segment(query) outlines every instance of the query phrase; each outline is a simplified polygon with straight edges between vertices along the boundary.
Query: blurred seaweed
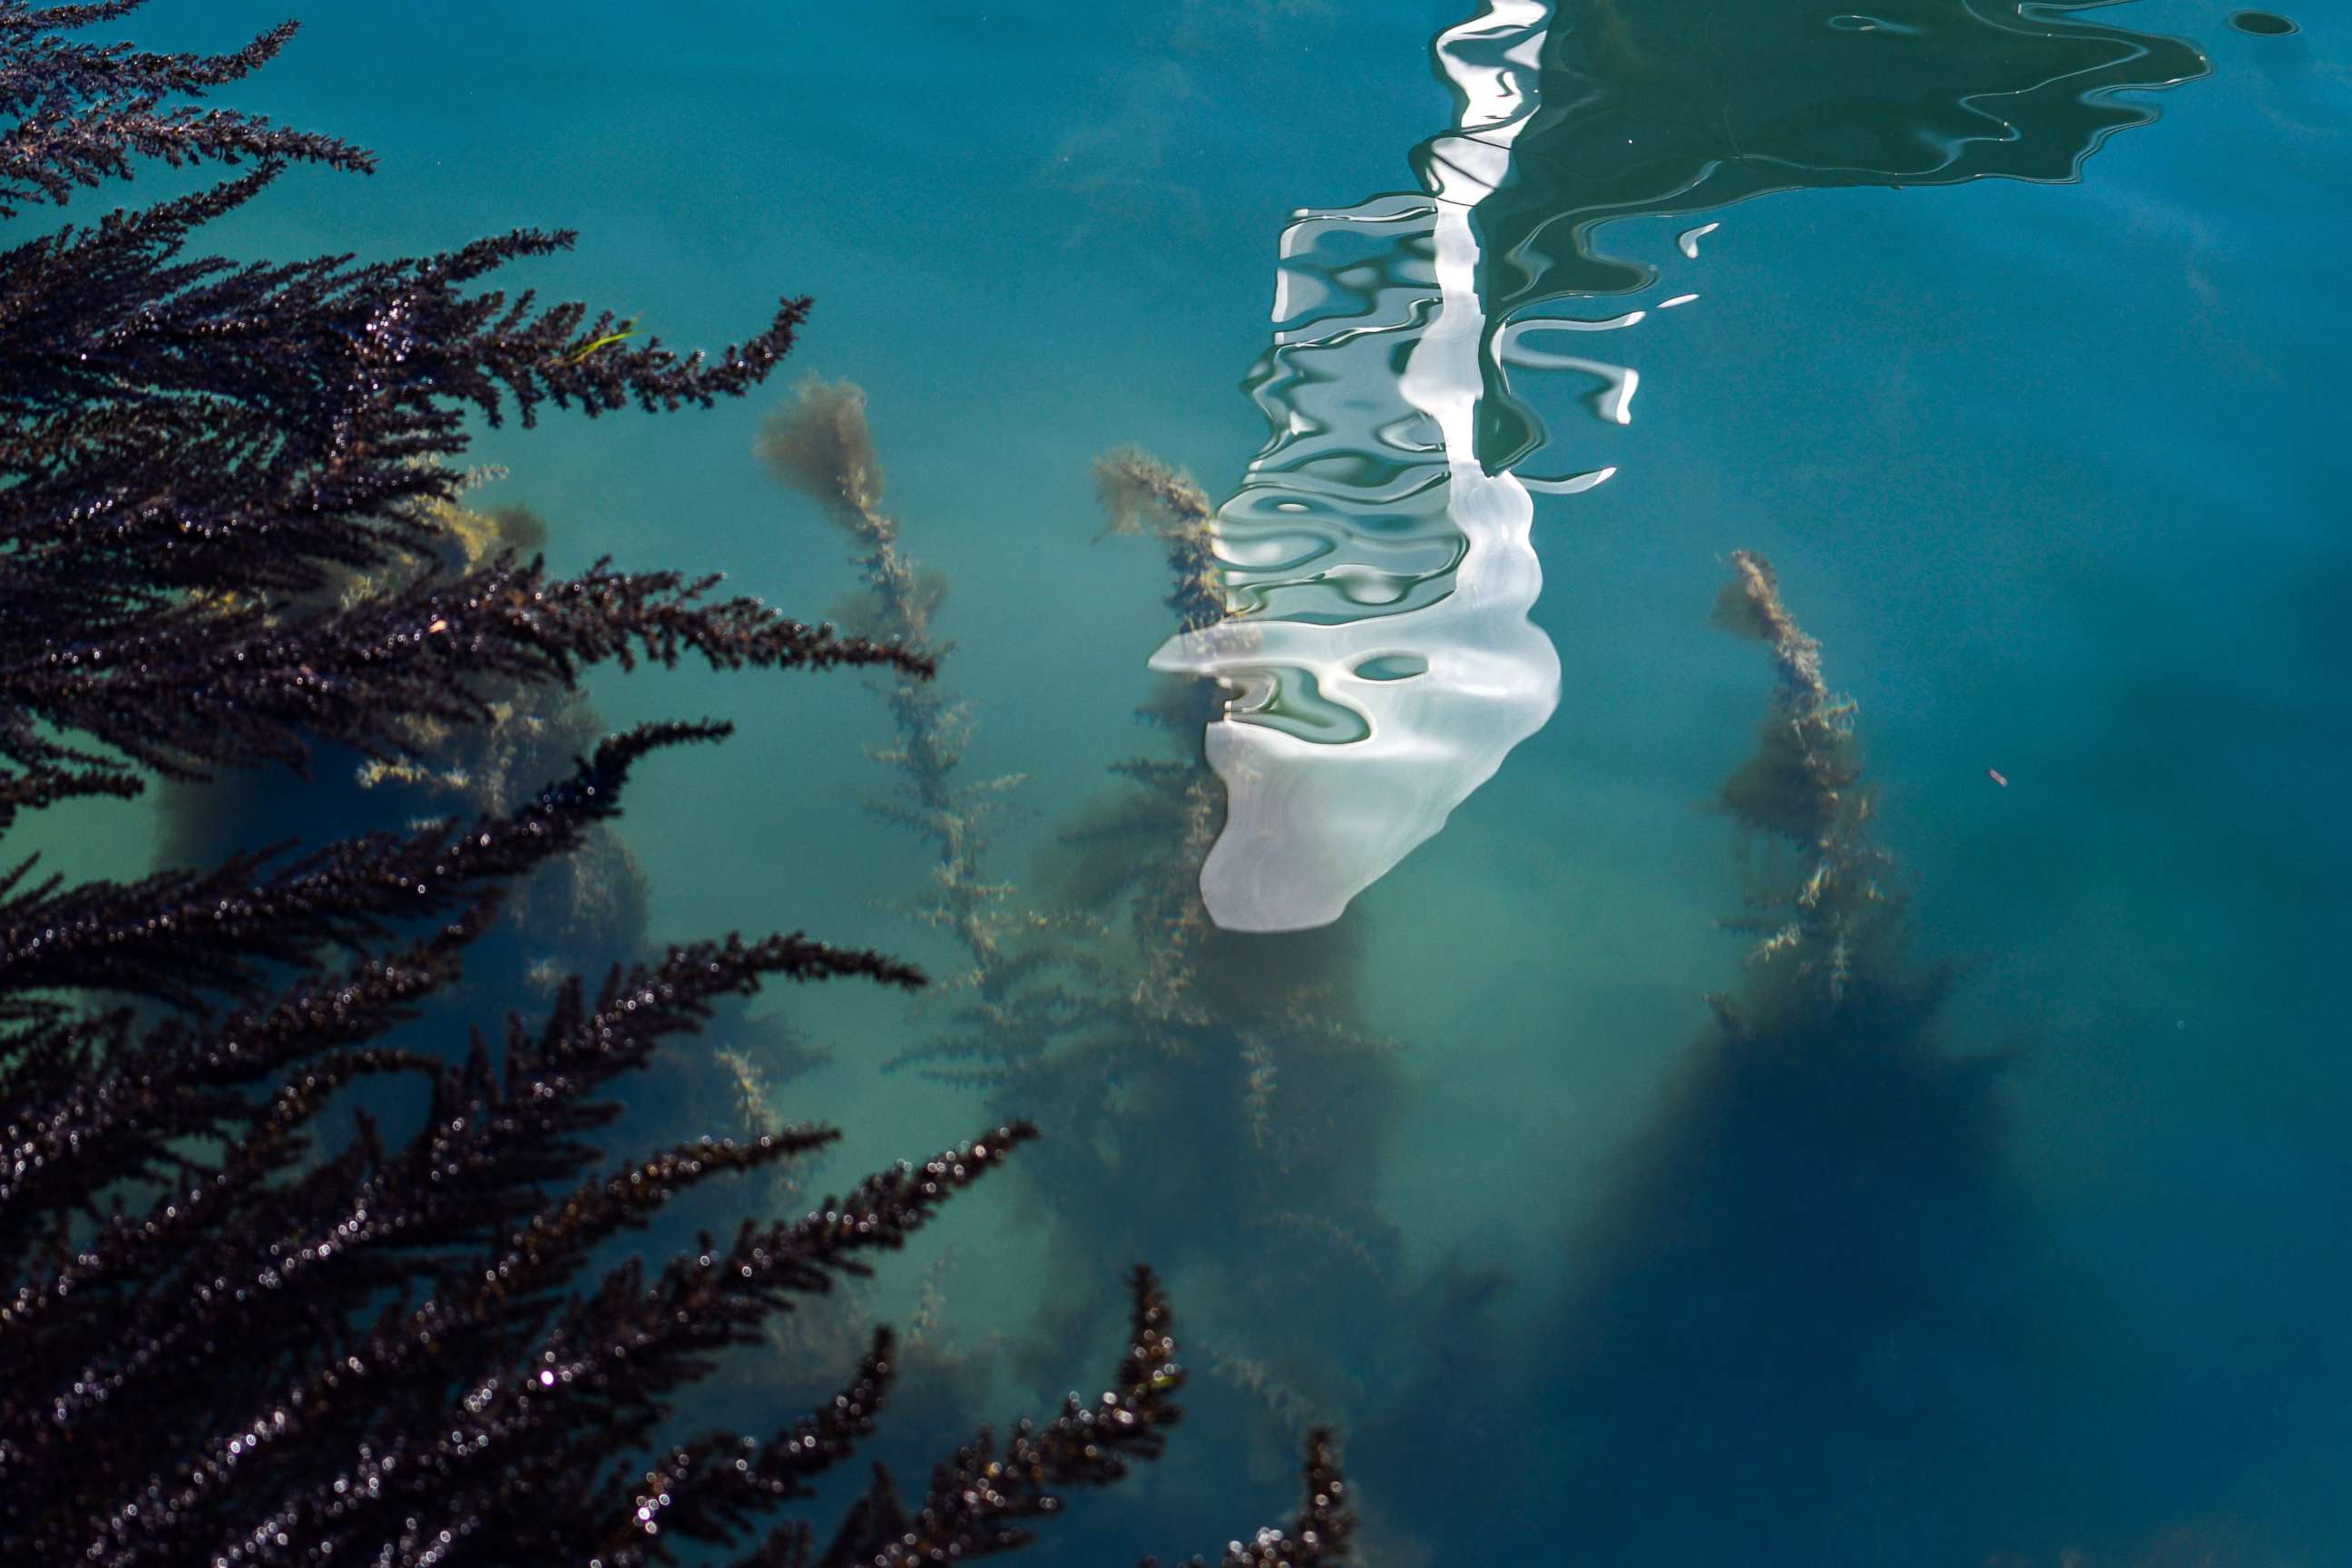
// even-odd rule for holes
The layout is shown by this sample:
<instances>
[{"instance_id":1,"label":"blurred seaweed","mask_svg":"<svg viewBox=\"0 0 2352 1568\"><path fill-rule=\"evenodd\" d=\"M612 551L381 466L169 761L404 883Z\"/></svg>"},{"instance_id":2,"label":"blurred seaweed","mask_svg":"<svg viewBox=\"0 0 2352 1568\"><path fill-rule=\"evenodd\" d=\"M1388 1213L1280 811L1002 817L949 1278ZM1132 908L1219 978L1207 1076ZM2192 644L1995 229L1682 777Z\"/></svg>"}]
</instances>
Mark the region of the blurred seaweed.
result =
<instances>
[{"instance_id":1,"label":"blurred seaweed","mask_svg":"<svg viewBox=\"0 0 2352 1568\"><path fill-rule=\"evenodd\" d=\"M1261 1477L1313 1434L1342 1422L1361 1432L1409 1427L1428 1440L1484 1440L1444 1425L1475 1420L1468 1401L1431 1399L1408 1415L1392 1398L1431 1391L1420 1373L1446 1335L1475 1344L1500 1279L1450 1261L1428 1279L1412 1278L1396 1228L1378 1206L1378 1163L1402 1104L1392 1042L1358 1016L1359 961L1354 925L1271 937L1219 931L1200 905L1198 869L1222 823L1223 791L1200 752L1204 724L1223 700L1210 682L1164 680L1137 713L1160 739L1160 751L1113 764L1114 787L1054 832L1036 866L1037 904L992 866L992 847L1021 777L966 783L960 774L974 719L940 687L885 673L893 733L873 754L897 775L897 792L872 809L924 839L936 856L931 890L910 912L952 939L956 973L940 989L956 1004L940 1029L889 1062L975 1091L991 1117L1018 1111L1055 1133L1021 1166L1059 1275L1077 1277L1105 1257L1149 1256L1196 1287L1207 1328L1197 1360L1217 1387L1194 1400L1224 1447L1244 1447ZM757 449L777 481L809 497L851 539L862 590L838 618L936 660L949 654L934 621L945 587L903 549L899 522L881 508L881 464L859 387L809 379L763 425ZM1164 603L1186 630L1214 624L1227 613L1208 499L1190 478L1138 450L1118 449L1095 465L1105 536L1150 539L1164 552L1171 585ZM1065 1343L1096 1302L1047 1302L1037 1342ZM1396 1471L1396 1496L1412 1489L1409 1465Z\"/></svg>"},{"instance_id":2,"label":"blurred seaweed","mask_svg":"<svg viewBox=\"0 0 2352 1568\"><path fill-rule=\"evenodd\" d=\"M1852 702L1826 684L1819 645L1790 616L1768 563L1738 552L1714 609L1717 625L1767 649L1775 679L1748 756L1733 770L1715 803L1764 849L1748 857L1748 910L1727 923L1751 939L1741 988L1709 999L1715 1022L1675 1065L1659 1105L1618 1157L1587 1216L1567 1239L1570 1282L1538 1323L1551 1363L1524 1397L1579 1414L1544 1475L1511 1475L1507 1488L1573 1510L1580 1547L1596 1563L1717 1561L1728 1549L1759 1562L1979 1563L2015 1542L2078 1540L2086 1508L2065 1456L2095 1447L2099 1413L2072 1405L2063 1372L2097 1353L2078 1280L2048 1245L2017 1173L2002 1093L2007 1058L1955 1045L1943 1020L1949 973L1915 957L1896 866L1877 842Z\"/></svg>"},{"instance_id":3,"label":"blurred seaweed","mask_svg":"<svg viewBox=\"0 0 2352 1568\"><path fill-rule=\"evenodd\" d=\"M908 640L840 636L674 572L550 574L526 519L463 510L466 419L705 405L756 386L787 351L808 302L788 299L767 328L713 363L631 336L614 314L477 287L504 264L561 248L570 237L523 229L425 259L241 264L184 256L195 229L254 198L290 160L364 171L365 153L235 111L166 105L242 78L278 51L290 26L226 56L161 55L64 35L131 16L139 0L36 7L0 2L0 216L131 174L135 162L257 163L201 192L0 249L0 833L54 804L351 752L375 782L441 788L460 813L120 882L45 876L26 858L0 882L0 1551L23 1563L669 1563L723 1546L741 1563L913 1565L1015 1548L1071 1488L1108 1483L1160 1450L1182 1378L1155 1277L1133 1272L1127 1352L1100 1397L957 1447L910 1510L881 1474L824 1549L805 1521L777 1517L858 1448L898 1372L898 1342L878 1330L834 1397L753 1435L675 1435L677 1397L800 1303L858 1276L1032 1136L1016 1122L781 1219L748 1218L654 1267L598 1255L717 1175L774 1170L832 1142L830 1129L773 1125L754 1069L733 1072L748 1136L689 1139L614 1165L593 1140L618 1114L614 1088L733 998L775 979L919 984L908 964L793 933L692 943L612 967L601 985L550 975L546 1005L446 1048L418 1018L458 980L516 883L590 841L647 754L725 736L725 723L654 723L599 740L565 698L583 665L700 658L719 668L882 668L915 682L933 661ZM1227 1550L1231 1568L1337 1563L1349 1548L1345 1490L1318 1438L1297 1522ZM538 787L520 778L572 743L583 753Z\"/></svg>"}]
</instances>

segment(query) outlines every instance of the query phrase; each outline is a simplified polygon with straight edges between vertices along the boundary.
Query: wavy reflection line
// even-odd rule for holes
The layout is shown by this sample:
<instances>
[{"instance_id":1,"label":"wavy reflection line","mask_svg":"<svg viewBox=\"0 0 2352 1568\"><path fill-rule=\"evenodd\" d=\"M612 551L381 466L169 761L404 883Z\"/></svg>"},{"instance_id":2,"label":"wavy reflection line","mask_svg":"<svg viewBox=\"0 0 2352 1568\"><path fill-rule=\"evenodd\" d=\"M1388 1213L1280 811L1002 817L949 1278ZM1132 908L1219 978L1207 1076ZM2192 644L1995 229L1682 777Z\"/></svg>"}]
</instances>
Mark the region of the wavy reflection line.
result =
<instances>
[{"instance_id":1,"label":"wavy reflection line","mask_svg":"<svg viewBox=\"0 0 2352 1568\"><path fill-rule=\"evenodd\" d=\"M1527 618L1541 587L1529 488L1506 468L1489 473L1475 450L1490 343L1474 211L1509 177L1513 142L1537 111L1539 60L1553 9L1540 0L1491 0L1485 13L1438 36L1433 53L1461 107L1455 126L1422 148L1423 192L1299 215L1283 234L1274 310L1275 343L1252 382L1275 433L1217 520L1234 618L1172 639L1152 657L1153 668L1219 678L1233 695L1204 737L1207 761L1227 786L1228 822L1202 869L1201 889L1211 919L1225 929L1269 932L1325 925L1444 823L1556 709L1561 670L1549 639ZM1527 362L1583 369L1603 379L1603 416L1622 423L1636 380L1624 367L1522 351ZM1535 483L1553 494L1591 489L1613 468ZM1640 319L1633 312L1607 322L1549 321L1515 329L1607 330Z\"/></svg>"},{"instance_id":2,"label":"wavy reflection line","mask_svg":"<svg viewBox=\"0 0 2352 1568\"><path fill-rule=\"evenodd\" d=\"M1646 288L1656 269L1594 248L1596 230L1615 217L1690 215L1674 247L1689 262L1719 226L1705 214L1773 190L1953 184L1979 177L2070 181L2107 135L2156 115L2123 95L2204 75L2208 64L2191 45L2092 20L2096 0L1873 0L1870 15L1752 0L1625 5L1615 0L1491 0L1479 17L1438 36L1435 59L1460 108L1454 125L1415 151L1420 190L1297 216L1283 235L1272 345L1250 382L1274 434L1217 518L1231 623L1169 643L1154 664L1218 677L1231 694L1205 744L1228 789L1230 821L1202 874L1203 900L1220 925L1265 931L1322 924L1423 840L1548 717L1559 697L1556 656L1525 618L1541 581L1527 540L1531 492L1576 493L1615 470L1516 478L1507 470L1544 447L1543 419L1509 386L1509 367L1561 369L1597 379L1592 405L1605 421L1629 420L1637 380L1630 366L1527 347L1528 334L1630 327L1637 313L1597 322L1549 315L1559 302Z\"/></svg>"}]
</instances>

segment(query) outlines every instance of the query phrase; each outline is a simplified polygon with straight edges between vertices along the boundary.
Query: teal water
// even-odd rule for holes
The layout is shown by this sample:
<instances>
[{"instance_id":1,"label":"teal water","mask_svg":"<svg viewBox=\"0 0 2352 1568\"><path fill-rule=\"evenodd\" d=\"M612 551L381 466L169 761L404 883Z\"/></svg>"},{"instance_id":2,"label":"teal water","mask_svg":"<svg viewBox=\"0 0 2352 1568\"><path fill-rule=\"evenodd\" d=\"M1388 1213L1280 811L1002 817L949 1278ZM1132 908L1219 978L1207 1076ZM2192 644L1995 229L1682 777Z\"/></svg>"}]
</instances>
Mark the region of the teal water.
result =
<instances>
[{"instance_id":1,"label":"teal water","mask_svg":"<svg viewBox=\"0 0 2352 1568\"><path fill-rule=\"evenodd\" d=\"M859 1309L903 1312L940 1247L951 1321L998 1415L1093 1378L1118 1331L1111 1285L1139 1249L1169 1266L1180 1312L1233 1363L1263 1362L1351 1439L1381 1563L1685 1564L2326 1564L2352 1561L2352 1069L2345 1066L2347 495L2344 226L2352 52L2340 7L2294 12L2295 36L2250 37L2190 0L2070 11L1906 0L1859 32L1832 7L1560 5L1539 65L1546 95L1486 224L1489 307L1594 317L1697 292L1591 350L1640 370L1630 424L1595 418L1575 377L1518 376L1479 438L1492 461L1543 428L1543 474L1615 467L1606 485L1533 500L1538 626L1560 664L1559 706L1433 837L1360 895L1328 942L1231 937L1226 970L1340 978L1331 1007L1400 1044L1365 1102L1335 1096L1299 1206L1339 1204L1373 1265L1230 1227L1230 1194L1185 1191L1202 1106L1139 1076L1035 1110L1051 1138L1186 1174L1122 1211L1045 1173L963 1204ZM515 280L617 308L674 343L724 344L792 292L817 297L801 364L863 386L905 549L946 576L947 685L971 706L971 775L1026 774L988 864L1042 901L1056 841L1120 758L1163 744L1134 720L1171 622L1158 552L1096 535L1095 456L1132 442L1230 495L1266 433L1240 382L1267 347L1277 238L1294 213L1422 189L1410 154L1455 113L1428 53L1453 8L1205 1L833 9L707 0L672 6L317 6L296 44L235 101L377 148L372 180L296 175L213 237L231 253L414 253L520 223L581 228L579 249ZM1857 717L1921 960L1955 965L1937 1048L1998 1066L1878 1086L1867 1064L1763 1083L1695 1049L1746 945L1724 930L1763 853L1701 804L1746 752L1769 677L1759 653L1706 626L1732 550L1765 554ZM622 831L647 874L652 939L802 926L957 970L955 944L888 906L923 897L934 857L864 810L888 789L886 705L855 680L653 673L594 682L606 721L715 711L740 726L723 752L647 770ZM782 384L714 412L487 433L478 450L549 523L551 556L725 569L732 587L817 615L854 588L845 540L751 454ZM1074 1509L1040 1552L1070 1563L1210 1548L1289 1507L1287 1414L1197 1360L1196 1419L1160 1471ZM978 1091L883 1065L951 1018L845 989L772 1001L832 1061L776 1089L777 1110L847 1129L831 1179L968 1136L993 1112ZM278 16L282 4L152 0L136 34L155 47L223 47ZM1252 1285L1286 1247L1311 1256L1271 1324ZM737 1416L783 1373L740 1368L713 1397ZM1477 1313L1441 1298L1496 1268ZM1889 43L1885 55L1822 54L1830 37Z\"/></svg>"}]
</instances>

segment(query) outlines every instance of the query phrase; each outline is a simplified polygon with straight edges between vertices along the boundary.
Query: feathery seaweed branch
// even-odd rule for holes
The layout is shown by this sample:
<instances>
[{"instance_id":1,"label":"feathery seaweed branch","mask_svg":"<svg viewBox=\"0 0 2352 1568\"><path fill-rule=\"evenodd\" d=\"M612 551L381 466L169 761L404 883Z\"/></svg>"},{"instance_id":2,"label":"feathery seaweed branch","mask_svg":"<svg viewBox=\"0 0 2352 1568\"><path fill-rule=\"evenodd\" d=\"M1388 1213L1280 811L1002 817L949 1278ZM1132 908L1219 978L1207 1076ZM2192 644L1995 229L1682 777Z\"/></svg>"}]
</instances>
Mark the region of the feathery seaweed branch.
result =
<instances>
[{"instance_id":1,"label":"feathery seaweed branch","mask_svg":"<svg viewBox=\"0 0 2352 1568\"><path fill-rule=\"evenodd\" d=\"M698 1138L611 1168L591 1136L616 1117L615 1080L769 979L920 982L898 961L790 935L692 944L555 992L545 1016L449 1053L408 1026L457 980L505 889L612 816L631 766L652 749L723 735L720 724L661 724L604 740L569 778L474 818L116 883L35 880L27 860L0 884L0 1545L12 1561L131 1563L672 1563L674 1538L737 1543L861 1438L890 1372L883 1338L837 1402L761 1439L719 1434L633 1468L675 1397L767 1322L896 1246L1030 1134L1015 1123L918 1166L884 1171L793 1220L750 1221L648 1273L626 1263L583 1288L593 1250L712 1177L772 1168L832 1141L826 1128L781 1128L740 1143ZM708 592L715 580L595 568L573 580L467 548L459 454L468 416L702 405L758 384L790 345L804 300L714 364L673 354L612 315L478 288L492 270L569 242L525 229L424 259L245 264L183 256L194 229L255 198L289 160L364 170L367 153L240 113L165 104L244 77L283 47L290 26L224 57L156 55L60 36L134 12L138 0L34 7L0 0L0 216L132 171L135 159L260 163L212 189L0 249L0 816L223 768L303 763L320 744L351 745L392 768L429 752L428 734L494 723L517 691L568 685L583 663L699 657L719 668L875 665L916 682L932 665L921 638L848 639ZM1069 1486L1106 1481L1157 1449L1179 1379L1156 1288L1138 1276L1135 1349L1102 1403L961 1451L963 1486L925 1503L922 1530L968 1555L1017 1544ZM805 1561L806 1526L782 1525L747 1561ZM402 1080L422 1090L420 1110L399 1112L366 1088Z\"/></svg>"}]
</instances>

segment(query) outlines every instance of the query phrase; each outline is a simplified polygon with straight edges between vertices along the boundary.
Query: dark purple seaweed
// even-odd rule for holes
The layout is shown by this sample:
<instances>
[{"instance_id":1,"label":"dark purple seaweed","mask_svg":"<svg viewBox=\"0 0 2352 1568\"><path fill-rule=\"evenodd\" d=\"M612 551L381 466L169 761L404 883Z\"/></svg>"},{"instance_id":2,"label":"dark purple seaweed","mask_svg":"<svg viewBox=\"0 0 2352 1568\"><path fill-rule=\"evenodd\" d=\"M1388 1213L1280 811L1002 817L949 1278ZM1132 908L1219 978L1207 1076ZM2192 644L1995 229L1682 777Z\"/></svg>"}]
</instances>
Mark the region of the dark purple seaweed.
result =
<instances>
[{"instance_id":1,"label":"dark purple seaweed","mask_svg":"<svg viewBox=\"0 0 2352 1568\"><path fill-rule=\"evenodd\" d=\"M858 1447L892 1384L895 1342L882 1331L835 1398L756 1433L657 1441L679 1394L783 1311L866 1269L1034 1133L1017 1121L779 1219L751 1219L662 1263L591 1270L598 1247L712 1177L778 1166L835 1138L821 1126L684 1142L615 1166L594 1138L616 1118L615 1082L770 979L922 984L908 965L795 933L694 943L555 985L550 1006L444 1049L415 1021L454 985L508 890L611 818L634 766L654 750L724 737L722 723L662 723L603 739L567 776L497 810L118 881L68 881L21 858L0 887L0 1551L12 1563L678 1563L681 1541L766 1564L935 1563L1018 1547L1069 1489L1108 1483L1159 1450L1182 1377L1153 1277L1136 1270L1129 1350L1108 1390L1043 1422L961 1442L911 1511L881 1475L822 1550L806 1523L777 1516ZM365 172L363 150L189 100L267 62L290 25L223 57L153 54L65 35L130 16L138 0L36 8L0 1L0 217L131 174L137 163L253 164L208 190L0 248L0 833L26 811L352 749L395 770L429 752L428 737L495 721L491 694L570 687L583 665L698 657L719 668L877 666L912 682L931 668L922 649L803 624L672 571L552 576L540 561L452 548L468 418L705 405L759 384L789 349L809 302L788 298L766 328L715 362L618 338L614 314L481 287L500 267L566 246L568 235L521 230L418 260L238 263L185 254L195 229L257 195L290 161ZM1343 1487L1318 1437L1297 1523L1228 1551L1231 1568L1337 1563L1348 1547Z\"/></svg>"}]
</instances>

